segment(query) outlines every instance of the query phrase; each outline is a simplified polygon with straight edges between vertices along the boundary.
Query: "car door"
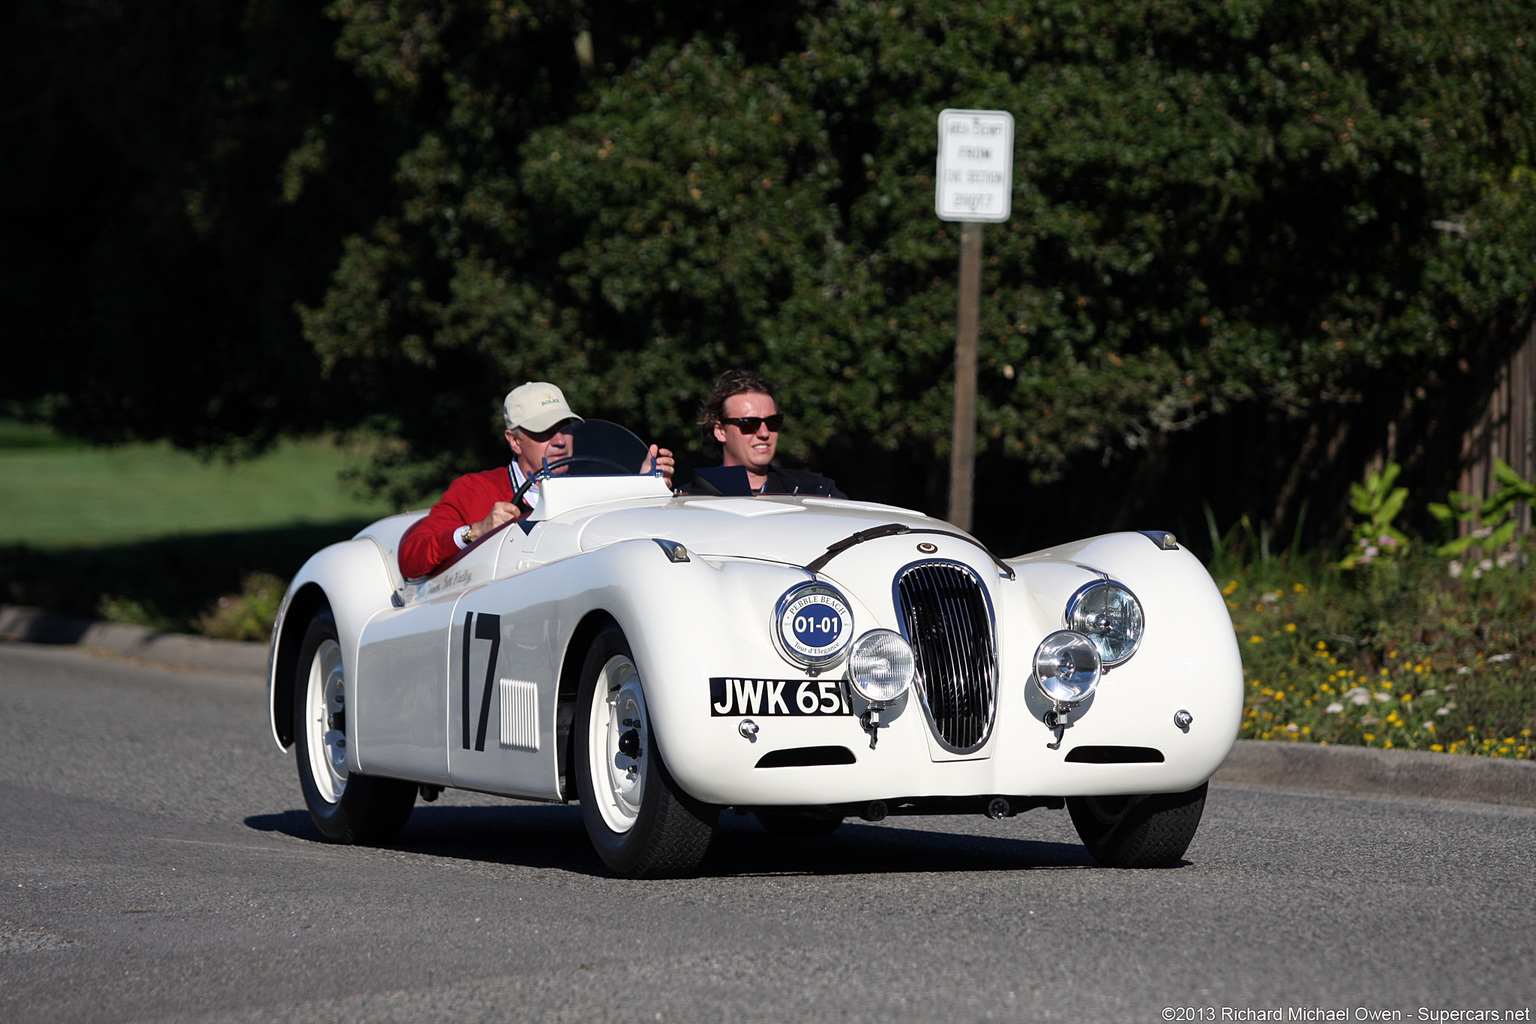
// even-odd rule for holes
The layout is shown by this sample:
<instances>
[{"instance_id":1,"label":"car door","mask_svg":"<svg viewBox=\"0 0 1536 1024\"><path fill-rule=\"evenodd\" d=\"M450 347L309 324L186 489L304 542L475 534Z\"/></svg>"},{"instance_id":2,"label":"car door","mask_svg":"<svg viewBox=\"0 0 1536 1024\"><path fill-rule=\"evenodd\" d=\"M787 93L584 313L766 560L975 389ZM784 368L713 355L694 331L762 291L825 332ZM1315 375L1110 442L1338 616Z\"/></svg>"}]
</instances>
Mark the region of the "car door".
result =
<instances>
[{"instance_id":1,"label":"car door","mask_svg":"<svg viewBox=\"0 0 1536 1024\"><path fill-rule=\"evenodd\" d=\"M476 638L498 632L495 616L470 620L467 629L458 611L462 603L471 608L488 608L494 599L476 600L473 596L496 583L505 565L517 566L529 532L514 523L467 550L428 579L405 589L401 607L380 613L364 627L360 645L354 709L359 765L364 772L453 786L448 750L463 735L456 698L467 693L465 655L469 655L476 672L493 671L498 644L478 642Z\"/></svg>"},{"instance_id":2,"label":"car door","mask_svg":"<svg viewBox=\"0 0 1536 1024\"><path fill-rule=\"evenodd\" d=\"M455 611L449 656L447 761L453 786L545 799L560 799L555 733L555 709L559 668L555 639L555 604L536 600L541 569L529 569L461 598Z\"/></svg>"},{"instance_id":3,"label":"car door","mask_svg":"<svg viewBox=\"0 0 1536 1024\"><path fill-rule=\"evenodd\" d=\"M446 674L443 702L447 716L445 759L453 786L534 798L561 798L555 745L554 720L559 667L553 634L555 605L546 600L540 580L542 560L528 558L550 524L522 522L503 532L494 582L460 595L447 631Z\"/></svg>"}]
</instances>

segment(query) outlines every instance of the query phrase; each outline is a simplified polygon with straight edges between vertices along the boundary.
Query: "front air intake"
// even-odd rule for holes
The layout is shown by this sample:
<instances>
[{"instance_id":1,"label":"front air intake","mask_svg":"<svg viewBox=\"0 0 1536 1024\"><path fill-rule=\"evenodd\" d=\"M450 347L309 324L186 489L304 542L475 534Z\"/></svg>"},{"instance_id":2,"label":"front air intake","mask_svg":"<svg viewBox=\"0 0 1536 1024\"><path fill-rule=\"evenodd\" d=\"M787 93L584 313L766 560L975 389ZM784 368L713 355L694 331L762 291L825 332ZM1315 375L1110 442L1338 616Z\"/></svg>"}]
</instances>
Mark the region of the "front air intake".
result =
<instances>
[{"instance_id":1,"label":"front air intake","mask_svg":"<svg viewBox=\"0 0 1536 1024\"><path fill-rule=\"evenodd\" d=\"M957 563L936 561L911 564L898 574L894 590L905 636L916 654L917 668L915 684L935 736L946 750L960 754L972 753L986 744L995 716L997 667L993 620L988 598L980 579L967 567Z\"/></svg>"}]
</instances>

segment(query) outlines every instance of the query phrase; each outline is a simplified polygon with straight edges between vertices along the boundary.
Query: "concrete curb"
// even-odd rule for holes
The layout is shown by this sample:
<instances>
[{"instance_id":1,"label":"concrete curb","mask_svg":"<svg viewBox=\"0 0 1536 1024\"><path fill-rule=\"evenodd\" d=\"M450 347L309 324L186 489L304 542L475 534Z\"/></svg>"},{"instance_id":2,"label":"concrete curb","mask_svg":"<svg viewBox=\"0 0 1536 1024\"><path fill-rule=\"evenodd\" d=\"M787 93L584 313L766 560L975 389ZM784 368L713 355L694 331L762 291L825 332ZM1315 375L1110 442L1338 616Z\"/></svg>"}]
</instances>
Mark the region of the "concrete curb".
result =
<instances>
[{"instance_id":1,"label":"concrete curb","mask_svg":"<svg viewBox=\"0 0 1536 1024\"><path fill-rule=\"evenodd\" d=\"M1275 741L1239 740L1213 779L1219 782L1257 783L1303 789L1320 789L1353 794L1465 800L1536 808L1536 762L1405 750L1393 750Z\"/></svg>"},{"instance_id":2,"label":"concrete curb","mask_svg":"<svg viewBox=\"0 0 1536 1024\"><path fill-rule=\"evenodd\" d=\"M176 666L215 671L265 675L268 647L266 643L219 640L189 635L158 633L143 627L100 622L80 617L63 615L36 608L0 604L0 640L70 646Z\"/></svg>"},{"instance_id":3,"label":"concrete curb","mask_svg":"<svg viewBox=\"0 0 1536 1024\"><path fill-rule=\"evenodd\" d=\"M1536 808L1536 762L1422 752L1270 741L1239 740L1213 779L1218 782L1249 783L1367 795L1464 800ZM141 627L102 623L20 606L0 605L0 640L65 645L178 666L265 676L268 646L263 643L227 641L177 634L160 634Z\"/></svg>"}]
</instances>

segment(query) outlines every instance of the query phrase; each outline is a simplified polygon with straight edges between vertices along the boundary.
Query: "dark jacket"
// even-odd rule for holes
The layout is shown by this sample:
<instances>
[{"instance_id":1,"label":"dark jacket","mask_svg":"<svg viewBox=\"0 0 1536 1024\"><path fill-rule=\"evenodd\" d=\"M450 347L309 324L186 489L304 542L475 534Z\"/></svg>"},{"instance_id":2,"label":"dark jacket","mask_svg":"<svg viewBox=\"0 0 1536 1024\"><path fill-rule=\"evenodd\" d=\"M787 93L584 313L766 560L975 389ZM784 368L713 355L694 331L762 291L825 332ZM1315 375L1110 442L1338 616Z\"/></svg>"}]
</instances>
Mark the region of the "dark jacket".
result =
<instances>
[{"instance_id":1,"label":"dark jacket","mask_svg":"<svg viewBox=\"0 0 1536 1024\"><path fill-rule=\"evenodd\" d=\"M760 493L818 495L840 498L847 498L830 478L810 471L787 469L775 466L769 469L764 488ZM752 494L745 469L741 466L699 468L683 492L695 494L716 494L732 496L746 496Z\"/></svg>"},{"instance_id":2,"label":"dark jacket","mask_svg":"<svg viewBox=\"0 0 1536 1024\"><path fill-rule=\"evenodd\" d=\"M840 498L847 498L831 478L809 471L780 468L775 466L770 468L763 493L802 494L812 494Z\"/></svg>"}]
</instances>

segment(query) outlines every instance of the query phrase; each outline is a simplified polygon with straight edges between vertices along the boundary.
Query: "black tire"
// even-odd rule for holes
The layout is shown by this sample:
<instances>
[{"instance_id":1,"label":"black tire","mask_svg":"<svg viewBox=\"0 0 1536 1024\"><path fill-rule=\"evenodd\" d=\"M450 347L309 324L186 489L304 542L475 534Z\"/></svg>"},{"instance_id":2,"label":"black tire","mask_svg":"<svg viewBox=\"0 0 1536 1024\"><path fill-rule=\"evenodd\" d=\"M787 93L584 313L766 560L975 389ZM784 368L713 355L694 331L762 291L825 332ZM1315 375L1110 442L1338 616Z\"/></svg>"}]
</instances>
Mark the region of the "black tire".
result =
<instances>
[{"instance_id":1,"label":"black tire","mask_svg":"<svg viewBox=\"0 0 1536 1024\"><path fill-rule=\"evenodd\" d=\"M676 785L659 754L644 701L643 688L627 642L618 627L609 627L595 638L584 663L578 694L574 752L579 797L586 830L600 858L613 873L630 878L685 877L696 873L712 839L719 808L692 799Z\"/></svg>"},{"instance_id":2,"label":"black tire","mask_svg":"<svg viewBox=\"0 0 1536 1024\"><path fill-rule=\"evenodd\" d=\"M781 812L760 810L753 812L765 830L774 835L793 837L816 837L830 835L838 829L844 821L842 817L828 817L805 813Z\"/></svg>"},{"instance_id":3,"label":"black tire","mask_svg":"<svg viewBox=\"0 0 1536 1024\"><path fill-rule=\"evenodd\" d=\"M1168 868L1178 864L1193 838L1200 822L1209 784L1203 784L1185 793L1108 797L1068 797L1066 803L1075 828L1090 853L1102 866L1120 868Z\"/></svg>"},{"instance_id":4,"label":"black tire","mask_svg":"<svg viewBox=\"0 0 1536 1024\"><path fill-rule=\"evenodd\" d=\"M347 772L343 759L347 737L345 696L347 681L333 616L329 606L322 606L311 620L301 645L294 684L293 732L297 766L305 801L314 823L328 841L351 844L375 844L388 842L398 835L412 812L418 787L414 783Z\"/></svg>"}]
</instances>

